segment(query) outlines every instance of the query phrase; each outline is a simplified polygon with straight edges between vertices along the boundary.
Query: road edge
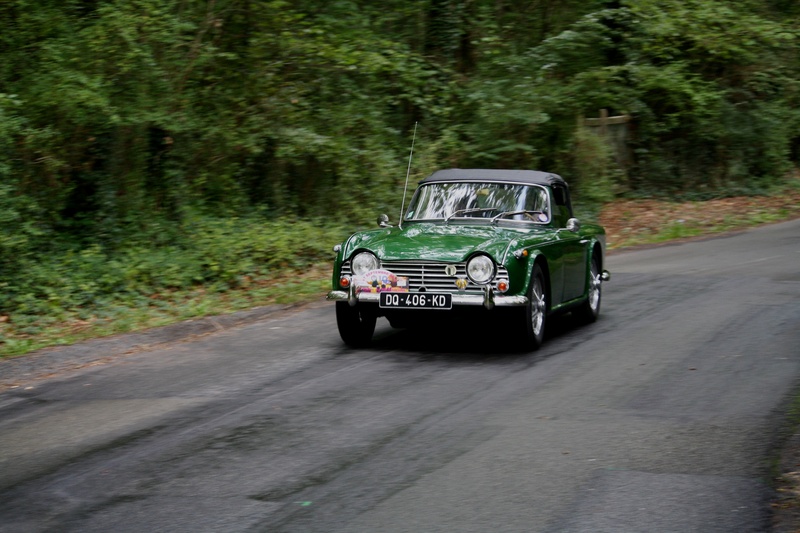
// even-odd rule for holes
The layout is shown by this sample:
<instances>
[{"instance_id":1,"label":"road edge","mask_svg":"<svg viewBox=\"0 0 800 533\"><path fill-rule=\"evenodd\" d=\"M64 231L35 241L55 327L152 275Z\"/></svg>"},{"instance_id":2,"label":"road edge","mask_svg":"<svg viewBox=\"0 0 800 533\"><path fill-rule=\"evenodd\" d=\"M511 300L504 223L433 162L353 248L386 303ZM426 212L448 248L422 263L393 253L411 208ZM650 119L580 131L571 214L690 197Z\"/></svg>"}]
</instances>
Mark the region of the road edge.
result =
<instances>
[{"instance_id":1,"label":"road edge","mask_svg":"<svg viewBox=\"0 0 800 533\"><path fill-rule=\"evenodd\" d=\"M325 300L315 299L289 304L278 304L253 308L228 314L202 317L153 328L92 339L65 346L56 346L45 348L17 356L0 359L0 392L31 386L34 382L54 378L73 371L109 363L124 356L160 348L173 343L190 341L201 337L251 324L289 312L297 312L306 308L325 304Z\"/></svg>"}]
</instances>

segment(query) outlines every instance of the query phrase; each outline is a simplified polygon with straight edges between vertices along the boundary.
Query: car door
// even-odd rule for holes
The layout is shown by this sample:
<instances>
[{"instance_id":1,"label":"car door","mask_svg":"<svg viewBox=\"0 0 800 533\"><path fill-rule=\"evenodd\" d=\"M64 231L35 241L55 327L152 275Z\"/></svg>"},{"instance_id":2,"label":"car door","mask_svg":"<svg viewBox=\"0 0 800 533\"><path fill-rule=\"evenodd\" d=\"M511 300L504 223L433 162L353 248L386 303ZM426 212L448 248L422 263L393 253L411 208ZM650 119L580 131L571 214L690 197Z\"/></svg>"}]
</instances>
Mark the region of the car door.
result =
<instances>
[{"instance_id":1,"label":"car door","mask_svg":"<svg viewBox=\"0 0 800 533\"><path fill-rule=\"evenodd\" d=\"M563 254L562 258L563 272L563 292L562 301L566 302L583 296L586 286L586 265L587 243L578 233L563 231L559 235L563 240L562 244Z\"/></svg>"},{"instance_id":2,"label":"car door","mask_svg":"<svg viewBox=\"0 0 800 533\"><path fill-rule=\"evenodd\" d=\"M563 230L558 233L561 262L561 302L566 302L580 297L584 294L586 287L586 268L588 243L579 233ZM573 216L568 188L560 184L554 184L552 188L554 205L558 223L561 228L566 227L567 220Z\"/></svg>"}]
</instances>

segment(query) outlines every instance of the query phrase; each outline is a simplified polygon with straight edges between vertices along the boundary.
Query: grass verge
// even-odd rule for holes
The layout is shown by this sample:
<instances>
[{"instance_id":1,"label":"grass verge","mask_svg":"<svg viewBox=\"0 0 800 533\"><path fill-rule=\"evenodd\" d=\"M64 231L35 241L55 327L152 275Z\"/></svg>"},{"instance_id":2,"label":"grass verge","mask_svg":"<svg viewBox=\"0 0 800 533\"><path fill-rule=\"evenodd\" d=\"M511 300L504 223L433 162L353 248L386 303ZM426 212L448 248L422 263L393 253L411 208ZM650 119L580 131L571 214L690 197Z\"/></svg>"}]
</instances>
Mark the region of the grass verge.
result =
<instances>
[{"instance_id":1,"label":"grass verge","mask_svg":"<svg viewBox=\"0 0 800 533\"><path fill-rule=\"evenodd\" d=\"M74 314L66 319L39 325L36 333L27 333L17 330L7 323L0 324L3 342L0 342L0 357L10 357L22 355L39 349L61 345L67 345L91 339L168 325L195 318L226 314L256 307L274 304L290 304L318 299L328 290L330 282L330 270L328 265L318 265L302 271L288 273L282 276L261 280L248 286L239 287L219 292L200 287L194 289L154 295L146 306L121 303L105 309L103 318L94 316L84 319Z\"/></svg>"}]
</instances>

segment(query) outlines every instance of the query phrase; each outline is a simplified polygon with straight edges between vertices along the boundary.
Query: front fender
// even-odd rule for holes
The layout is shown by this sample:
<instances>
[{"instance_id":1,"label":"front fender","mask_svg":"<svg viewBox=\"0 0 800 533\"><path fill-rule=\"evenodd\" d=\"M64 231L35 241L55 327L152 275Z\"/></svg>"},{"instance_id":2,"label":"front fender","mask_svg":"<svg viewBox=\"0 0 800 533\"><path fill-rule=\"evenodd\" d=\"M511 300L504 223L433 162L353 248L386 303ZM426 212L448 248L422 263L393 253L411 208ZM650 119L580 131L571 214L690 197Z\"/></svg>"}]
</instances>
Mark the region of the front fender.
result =
<instances>
[{"instance_id":1,"label":"front fender","mask_svg":"<svg viewBox=\"0 0 800 533\"><path fill-rule=\"evenodd\" d=\"M521 279L522 284L519 291L515 290L514 294L525 295L529 292L534 265L538 263L540 264L546 279L548 295L548 302L551 301L549 292L550 288L550 281L549 262L542 250L537 248L529 251L528 255L524 262L520 261L517 270L517 279ZM518 261L511 257L510 261ZM512 268L508 267L510 272Z\"/></svg>"}]
</instances>

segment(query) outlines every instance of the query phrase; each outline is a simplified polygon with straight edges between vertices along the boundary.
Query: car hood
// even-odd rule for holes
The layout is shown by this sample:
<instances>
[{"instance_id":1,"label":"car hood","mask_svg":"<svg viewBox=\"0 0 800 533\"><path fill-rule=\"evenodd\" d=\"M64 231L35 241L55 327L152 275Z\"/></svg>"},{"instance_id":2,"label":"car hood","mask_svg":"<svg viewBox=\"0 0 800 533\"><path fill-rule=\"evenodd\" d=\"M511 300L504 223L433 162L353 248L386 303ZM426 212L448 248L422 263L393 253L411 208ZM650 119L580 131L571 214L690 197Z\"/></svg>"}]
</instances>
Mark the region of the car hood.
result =
<instances>
[{"instance_id":1,"label":"car hood","mask_svg":"<svg viewBox=\"0 0 800 533\"><path fill-rule=\"evenodd\" d=\"M475 225L416 223L403 228L396 227L379 230L357 233L348 241L346 253L348 255L357 249L366 249L375 253L383 261L402 260L431 260L447 262L463 261L477 251L485 252L494 257L497 262L502 261L510 242L531 236L532 233L545 233L547 228L520 229L485 225Z\"/></svg>"}]
</instances>

